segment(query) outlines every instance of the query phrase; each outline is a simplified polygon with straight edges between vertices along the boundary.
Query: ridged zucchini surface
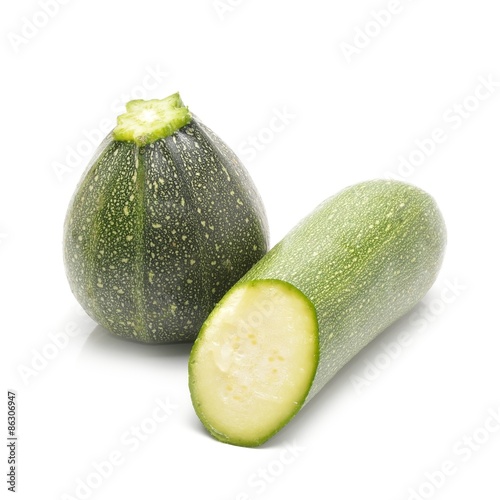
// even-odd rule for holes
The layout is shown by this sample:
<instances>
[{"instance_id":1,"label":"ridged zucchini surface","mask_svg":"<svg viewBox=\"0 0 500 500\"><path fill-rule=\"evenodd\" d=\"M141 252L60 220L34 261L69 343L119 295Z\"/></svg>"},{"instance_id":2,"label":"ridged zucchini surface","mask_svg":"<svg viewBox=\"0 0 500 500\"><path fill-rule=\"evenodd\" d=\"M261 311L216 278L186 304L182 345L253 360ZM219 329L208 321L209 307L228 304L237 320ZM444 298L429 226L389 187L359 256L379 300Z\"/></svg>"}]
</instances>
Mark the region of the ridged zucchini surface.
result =
<instances>
[{"instance_id":1,"label":"ridged zucchini surface","mask_svg":"<svg viewBox=\"0 0 500 500\"><path fill-rule=\"evenodd\" d=\"M268 244L267 222L261 200L254 184L240 161L227 145L184 106L177 93L163 100L133 101L127 105L127 112L118 118L118 125L101 145L82 178L68 209L64 231L64 256L67 275L73 293L90 316L109 331L121 337L147 343L168 343L193 341L206 317L227 290L266 252Z\"/></svg>"}]
</instances>

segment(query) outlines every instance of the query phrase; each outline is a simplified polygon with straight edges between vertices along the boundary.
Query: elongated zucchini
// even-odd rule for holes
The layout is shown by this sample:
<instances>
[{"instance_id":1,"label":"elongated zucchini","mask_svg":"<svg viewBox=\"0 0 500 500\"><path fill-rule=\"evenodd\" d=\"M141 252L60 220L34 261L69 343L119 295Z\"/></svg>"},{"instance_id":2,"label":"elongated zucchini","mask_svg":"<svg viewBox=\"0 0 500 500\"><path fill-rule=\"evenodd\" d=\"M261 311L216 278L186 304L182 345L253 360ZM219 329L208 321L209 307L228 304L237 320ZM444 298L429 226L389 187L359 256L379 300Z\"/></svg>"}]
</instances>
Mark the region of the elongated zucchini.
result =
<instances>
[{"instance_id":1,"label":"elongated zucchini","mask_svg":"<svg viewBox=\"0 0 500 500\"><path fill-rule=\"evenodd\" d=\"M201 325L220 298L267 250L268 238L265 213L255 186L238 158L220 139L184 106L177 93L163 100L131 101L127 106L127 112L119 117L117 126L100 147L78 186L67 213L64 235L64 252L66 271L72 291L89 315L112 333L125 338L147 343L193 342Z\"/></svg>"},{"instance_id":2,"label":"elongated zucchini","mask_svg":"<svg viewBox=\"0 0 500 500\"><path fill-rule=\"evenodd\" d=\"M390 324L410 310L423 296L434 282L443 258L446 236L443 219L433 199L420 189L402 182L377 180L349 187L323 203L299 224L246 274L221 300L204 324L192 350L189 363L189 386L195 411L209 432L219 440L237 445L257 446L275 434L357 353Z\"/></svg>"}]
</instances>

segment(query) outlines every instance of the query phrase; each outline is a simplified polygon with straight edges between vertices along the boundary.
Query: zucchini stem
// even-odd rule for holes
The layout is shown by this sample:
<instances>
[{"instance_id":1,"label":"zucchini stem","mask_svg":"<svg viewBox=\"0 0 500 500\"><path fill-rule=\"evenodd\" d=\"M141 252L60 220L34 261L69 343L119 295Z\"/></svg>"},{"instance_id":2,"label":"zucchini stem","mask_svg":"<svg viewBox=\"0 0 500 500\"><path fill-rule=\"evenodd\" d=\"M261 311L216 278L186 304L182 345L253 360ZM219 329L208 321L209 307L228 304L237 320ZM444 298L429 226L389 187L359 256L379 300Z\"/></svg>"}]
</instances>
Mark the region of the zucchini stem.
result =
<instances>
[{"instance_id":1,"label":"zucchini stem","mask_svg":"<svg viewBox=\"0 0 500 500\"><path fill-rule=\"evenodd\" d=\"M192 116L188 109L183 103L178 92L164 99L140 100L134 100L127 103L126 108L126 112L117 118L117 125L113 131L114 140L121 141L133 142L139 146L143 146L172 135L181 128L191 122Z\"/></svg>"}]
</instances>

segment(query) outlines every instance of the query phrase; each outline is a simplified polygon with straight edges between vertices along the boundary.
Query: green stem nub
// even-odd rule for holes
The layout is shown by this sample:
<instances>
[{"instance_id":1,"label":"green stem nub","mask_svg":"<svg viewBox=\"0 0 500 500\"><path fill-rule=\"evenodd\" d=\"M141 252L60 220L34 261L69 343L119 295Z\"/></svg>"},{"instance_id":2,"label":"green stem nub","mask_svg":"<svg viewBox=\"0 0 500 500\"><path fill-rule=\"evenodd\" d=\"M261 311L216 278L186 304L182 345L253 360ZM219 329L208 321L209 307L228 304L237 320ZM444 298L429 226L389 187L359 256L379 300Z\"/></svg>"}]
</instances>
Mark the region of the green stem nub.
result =
<instances>
[{"instance_id":1,"label":"green stem nub","mask_svg":"<svg viewBox=\"0 0 500 500\"><path fill-rule=\"evenodd\" d=\"M126 104L126 112L117 118L117 125L113 131L114 139L118 141L126 141L133 142L140 146L152 143L157 140L167 137L171 135L191 121L192 117L188 109L183 103L178 92L161 100L156 99L148 100L135 100L131 101Z\"/></svg>"}]
</instances>

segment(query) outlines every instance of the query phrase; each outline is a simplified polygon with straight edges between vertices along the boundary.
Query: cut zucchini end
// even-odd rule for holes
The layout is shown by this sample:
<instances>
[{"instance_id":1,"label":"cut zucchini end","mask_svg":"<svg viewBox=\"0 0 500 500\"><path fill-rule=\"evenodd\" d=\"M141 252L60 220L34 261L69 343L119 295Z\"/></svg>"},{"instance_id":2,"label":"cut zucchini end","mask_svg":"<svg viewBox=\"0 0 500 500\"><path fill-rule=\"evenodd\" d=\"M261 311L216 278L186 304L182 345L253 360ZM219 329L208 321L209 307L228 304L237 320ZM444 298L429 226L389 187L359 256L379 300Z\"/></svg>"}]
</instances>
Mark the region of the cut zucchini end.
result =
<instances>
[{"instance_id":1,"label":"cut zucchini end","mask_svg":"<svg viewBox=\"0 0 500 500\"><path fill-rule=\"evenodd\" d=\"M187 124L192 120L192 116L188 109L183 103L178 92L168 97L160 100L156 99L148 100L134 100L127 103L126 108L126 112L117 118L117 125L113 131L114 140L133 142L140 146L146 145L163 138L168 137Z\"/></svg>"},{"instance_id":2,"label":"cut zucchini end","mask_svg":"<svg viewBox=\"0 0 500 500\"><path fill-rule=\"evenodd\" d=\"M291 284L278 280L256 280L238 284L221 300L204 324L191 352L189 363L189 386L193 405L198 416L209 432L218 440L236 445L252 447L262 444L287 424L303 405L312 384L318 364L319 350L317 317L314 306L304 294Z\"/></svg>"}]
</instances>

